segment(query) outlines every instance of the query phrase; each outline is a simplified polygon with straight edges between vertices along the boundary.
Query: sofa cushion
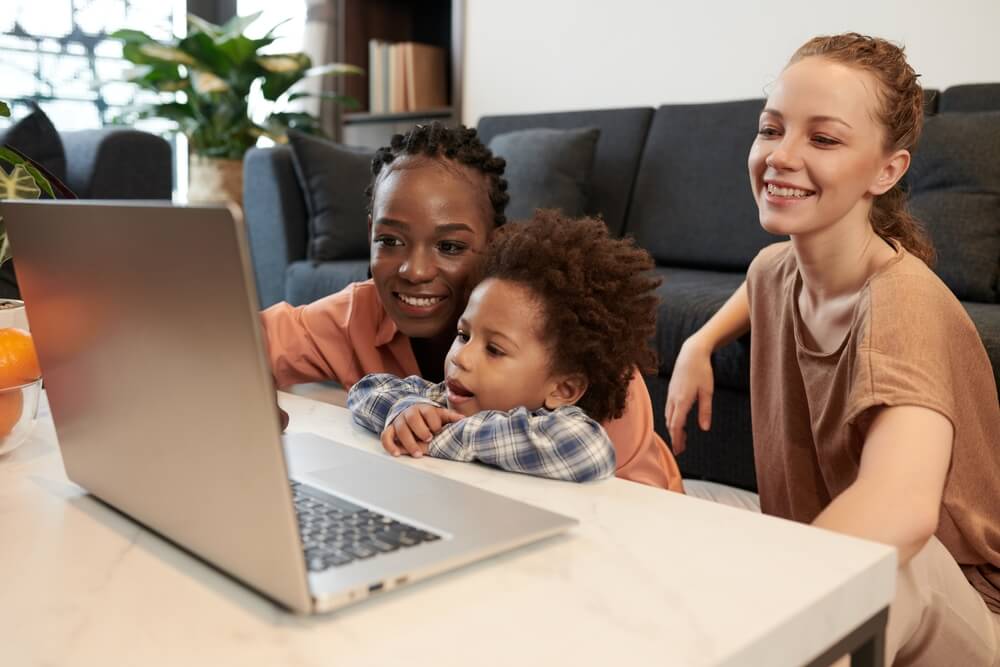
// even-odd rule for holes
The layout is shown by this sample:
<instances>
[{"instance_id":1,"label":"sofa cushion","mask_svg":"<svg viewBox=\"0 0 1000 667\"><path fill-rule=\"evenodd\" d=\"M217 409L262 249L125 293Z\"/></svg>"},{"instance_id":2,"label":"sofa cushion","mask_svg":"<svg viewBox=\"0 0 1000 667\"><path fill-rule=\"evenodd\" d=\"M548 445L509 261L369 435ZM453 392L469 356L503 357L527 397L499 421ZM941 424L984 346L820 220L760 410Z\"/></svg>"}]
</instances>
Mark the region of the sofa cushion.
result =
<instances>
[{"instance_id":1,"label":"sofa cushion","mask_svg":"<svg viewBox=\"0 0 1000 667\"><path fill-rule=\"evenodd\" d=\"M495 156L506 159L505 177L508 183L509 203L505 212L508 219L519 220L530 218L536 209L559 209L569 217L578 217L585 213L595 149L601 131L596 128L562 130L547 128L534 128L499 134L488 143Z\"/></svg>"},{"instance_id":2,"label":"sofa cushion","mask_svg":"<svg viewBox=\"0 0 1000 667\"><path fill-rule=\"evenodd\" d=\"M750 147L755 137L763 100L756 99L724 103L662 106L656 111L642 157L626 228L660 263L675 266L733 271L744 271L762 247L779 240L762 229L749 183L747 160Z\"/></svg>"},{"instance_id":3,"label":"sofa cushion","mask_svg":"<svg viewBox=\"0 0 1000 667\"><path fill-rule=\"evenodd\" d=\"M914 215L925 224L938 252L937 273L961 300L997 302L1000 276L1000 111L977 113L943 113L927 119L923 135L913 157L907 180L910 190L910 208Z\"/></svg>"},{"instance_id":4,"label":"sofa cushion","mask_svg":"<svg viewBox=\"0 0 1000 667\"><path fill-rule=\"evenodd\" d=\"M339 291L351 283L367 280L369 264L368 260L344 260L318 263L310 260L302 260L290 263L285 274L285 300L295 306L305 304Z\"/></svg>"},{"instance_id":5,"label":"sofa cushion","mask_svg":"<svg viewBox=\"0 0 1000 667\"><path fill-rule=\"evenodd\" d=\"M962 302L962 303L976 327L979 333L992 365L993 372L998 391L1000 394L1000 304L993 304Z\"/></svg>"},{"instance_id":6,"label":"sofa cushion","mask_svg":"<svg viewBox=\"0 0 1000 667\"><path fill-rule=\"evenodd\" d=\"M658 357L658 374L669 379L681 346L686 339L708 321L745 279L745 274L674 268L656 267L655 272L663 281L656 291L660 301L657 313L657 327L655 337L655 347ZM716 385L749 391L749 340L745 338L721 348L713 354L713 366Z\"/></svg>"},{"instance_id":7,"label":"sofa cushion","mask_svg":"<svg viewBox=\"0 0 1000 667\"><path fill-rule=\"evenodd\" d=\"M651 108L627 108L585 111L484 117L479 121L477 128L482 141L488 144L496 135L522 129L537 128L569 129L594 127L600 130L592 170L586 214L602 216L612 233L618 236L622 233L636 172L652 114Z\"/></svg>"},{"instance_id":8,"label":"sofa cushion","mask_svg":"<svg viewBox=\"0 0 1000 667\"><path fill-rule=\"evenodd\" d=\"M43 166L61 181L66 181L67 162L65 151L59 134L45 113L37 105L32 112L19 120L5 130L0 131L0 144L7 144Z\"/></svg>"},{"instance_id":9,"label":"sofa cushion","mask_svg":"<svg viewBox=\"0 0 1000 667\"><path fill-rule=\"evenodd\" d=\"M368 254L367 201L363 193L371 178L371 165L374 152L369 149L353 148L297 132L290 132L289 137L296 173L305 196L309 222L309 239L307 247L307 258L318 261L367 258Z\"/></svg>"},{"instance_id":10,"label":"sofa cushion","mask_svg":"<svg viewBox=\"0 0 1000 667\"><path fill-rule=\"evenodd\" d=\"M1000 110L1000 83L986 83L982 84L970 84L948 87L941 95L938 107L938 113L953 112L974 112Z\"/></svg>"}]
</instances>

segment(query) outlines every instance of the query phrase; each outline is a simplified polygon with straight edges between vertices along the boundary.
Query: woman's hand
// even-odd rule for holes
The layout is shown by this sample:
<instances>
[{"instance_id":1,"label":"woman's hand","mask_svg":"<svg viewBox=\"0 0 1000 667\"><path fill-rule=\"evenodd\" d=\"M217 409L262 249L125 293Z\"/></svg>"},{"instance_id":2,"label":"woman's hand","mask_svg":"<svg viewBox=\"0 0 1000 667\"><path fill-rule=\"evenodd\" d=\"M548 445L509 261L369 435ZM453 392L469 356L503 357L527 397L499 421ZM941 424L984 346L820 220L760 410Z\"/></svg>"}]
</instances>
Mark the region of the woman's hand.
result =
<instances>
[{"instance_id":1,"label":"woman's hand","mask_svg":"<svg viewBox=\"0 0 1000 667\"><path fill-rule=\"evenodd\" d=\"M429 404L417 404L404 410L396 416L392 423L387 425L381 435L381 441L385 450L394 457L404 452L418 458L426 454L430 442L436 434L440 432L446 424L456 422L462 419L463 415L448 409Z\"/></svg>"},{"instance_id":2,"label":"woman's hand","mask_svg":"<svg viewBox=\"0 0 1000 667\"><path fill-rule=\"evenodd\" d=\"M698 402L698 420L700 428L704 431L709 430L711 423L712 399L714 388L714 378L711 362L712 347L704 344L696 333L685 341L678 355L669 384L665 412L666 423L674 454L678 455L684 451L686 446L686 436L684 428L688 414L694 402Z\"/></svg>"}]
</instances>

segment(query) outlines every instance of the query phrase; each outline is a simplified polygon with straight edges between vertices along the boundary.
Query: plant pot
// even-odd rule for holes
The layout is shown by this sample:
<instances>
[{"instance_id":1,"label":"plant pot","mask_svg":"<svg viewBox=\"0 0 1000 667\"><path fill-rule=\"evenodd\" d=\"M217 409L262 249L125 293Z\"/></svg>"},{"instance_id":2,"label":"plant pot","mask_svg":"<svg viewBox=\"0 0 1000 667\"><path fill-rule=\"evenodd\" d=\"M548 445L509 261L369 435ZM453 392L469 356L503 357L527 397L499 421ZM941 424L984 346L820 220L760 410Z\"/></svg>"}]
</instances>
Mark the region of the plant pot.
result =
<instances>
[{"instance_id":1,"label":"plant pot","mask_svg":"<svg viewBox=\"0 0 1000 667\"><path fill-rule=\"evenodd\" d=\"M208 158L193 153L190 158L188 200L192 204L232 202L242 207L243 197L243 160Z\"/></svg>"},{"instance_id":2,"label":"plant pot","mask_svg":"<svg viewBox=\"0 0 1000 667\"><path fill-rule=\"evenodd\" d=\"M0 328L18 328L29 332L29 327L23 300L4 298L0 298Z\"/></svg>"}]
</instances>

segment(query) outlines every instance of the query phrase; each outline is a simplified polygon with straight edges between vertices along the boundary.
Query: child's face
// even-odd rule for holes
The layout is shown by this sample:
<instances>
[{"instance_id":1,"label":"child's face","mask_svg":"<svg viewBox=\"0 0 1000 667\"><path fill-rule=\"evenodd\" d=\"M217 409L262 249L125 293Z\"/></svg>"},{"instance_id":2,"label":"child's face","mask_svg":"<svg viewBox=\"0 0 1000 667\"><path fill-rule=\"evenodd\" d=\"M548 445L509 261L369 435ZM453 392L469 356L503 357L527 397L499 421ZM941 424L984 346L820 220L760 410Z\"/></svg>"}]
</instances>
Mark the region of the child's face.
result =
<instances>
[{"instance_id":1,"label":"child's face","mask_svg":"<svg viewBox=\"0 0 1000 667\"><path fill-rule=\"evenodd\" d=\"M550 352L539 334L542 312L534 296L526 287L505 280L487 279L475 288L458 323L458 334L446 358L445 371L448 404L450 408L466 416L485 410L509 410L522 406L533 410L545 405L552 409L560 406L559 391L560 379L549 374Z\"/></svg>"},{"instance_id":2,"label":"child's face","mask_svg":"<svg viewBox=\"0 0 1000 667\"><path fill-rule=\"evenodd\" d=\"M786 68L776 84L760 117L758 133L748 157L749 175L762 226L773 234L806 234L824 229L845 218L866 223L874 196L888 190L898 177L887 185L880 180L891 157L885 150L885 128L877 119L877 81L871 73L819 57L808 57Z\"/></svg>"},{"instance_id":3,"label":"child's face","mask_svg":"<svg viewBox=\"0 0 1000 667\"><path fill-rule=\"evenodd\" d=\"M434 158L403 156L395 160L376 186L369 226L371 271L377 289L387 312L405 336L419 338L432 338L439 335L450 335L458 316L464 307L470 274L476 268L492 228L492 213L484 176L458 162L445 164Z\"/></svg>"}]
</instances>

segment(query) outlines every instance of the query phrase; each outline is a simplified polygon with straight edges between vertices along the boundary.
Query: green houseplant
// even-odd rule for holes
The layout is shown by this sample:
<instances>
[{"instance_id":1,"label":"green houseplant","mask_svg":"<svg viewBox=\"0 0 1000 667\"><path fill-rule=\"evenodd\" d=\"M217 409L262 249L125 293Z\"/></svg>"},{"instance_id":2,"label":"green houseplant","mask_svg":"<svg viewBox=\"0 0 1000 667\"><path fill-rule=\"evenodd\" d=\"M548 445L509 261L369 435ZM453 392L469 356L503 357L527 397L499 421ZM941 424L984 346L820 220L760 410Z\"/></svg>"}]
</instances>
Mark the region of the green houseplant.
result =
<instances>
[{"instance_id":1,"label":"green houseplant","mask_svg":"<svg viewBox=\"0 0 1000 667\"><path fill-rule=\"evenodd\" d=\"M54 182L61 195L72 197L72 193L54 178L50 181L44 168L38 165L11 146L1 145L0 150L0 199L36 199L45 194L52 198L56 197L53 187ZM23 303L20 299L0 298L0 327L16 327L27 329L27 320ZM12 258L12 253L2 216L0 216L0 266ZM4 102L0 101L0 117L10 117L10 107Z\"/></svg>"},{"instance_id":2,"label":"green houseplant","mask_svg":"<svg viewBox=\"0 0 1000 667\"><path fill-rule=\"evenodd\" d=\"M313 76L361 74L363 70L351 65L332 63L314 67L306 53L262 54L261 50L274 42L274 27L263 37L255 39L245 36L245 30L260 16L259 12L245 17L235 17L220 27L189 14L187 36L179 40L157 41L141 31L124 29L110 35L124 42L123 57L137 66L128 80L140 87L160 93L160 102L134 111L126 120L142 117L164 118L174 122L178 130L187 136L192 154L191 173L191 198L196 201L207 181L213 181L212 171L221 171L223 175L214 179L230 190L225 197L206 197L211 199L226 198L242 202L242 157L262 136L281 142L290 128L314 134L320 132L318 120L311 114L299 111L274 111L261 123L255 123L250 114L250 91L258 84L265 99L275 103L278 109L296 99L314 95L290 90L302 79ZM356 106L354 99L334 94L319 94L345 106Z\"/></svg>"},{"instance_id":3,"label":"green houseplant","mask_svg":"<svg viewBox=\"0 0 1000 667\"><path fill-rule=\"evenodd\" d=\"M55 199L55 194L48 178L42 173L42 169L18 151L4 144L0 149L0 199L37 199L44 193ZM0 217L0 266L11 258L11 251L2 217ZM0 117L10 117L10 107L4 102L0 101Z\"/></svg>"}]
</instances>

